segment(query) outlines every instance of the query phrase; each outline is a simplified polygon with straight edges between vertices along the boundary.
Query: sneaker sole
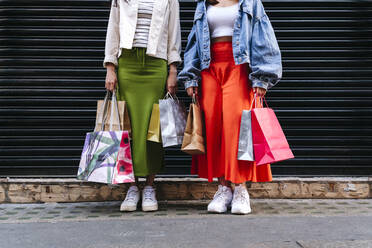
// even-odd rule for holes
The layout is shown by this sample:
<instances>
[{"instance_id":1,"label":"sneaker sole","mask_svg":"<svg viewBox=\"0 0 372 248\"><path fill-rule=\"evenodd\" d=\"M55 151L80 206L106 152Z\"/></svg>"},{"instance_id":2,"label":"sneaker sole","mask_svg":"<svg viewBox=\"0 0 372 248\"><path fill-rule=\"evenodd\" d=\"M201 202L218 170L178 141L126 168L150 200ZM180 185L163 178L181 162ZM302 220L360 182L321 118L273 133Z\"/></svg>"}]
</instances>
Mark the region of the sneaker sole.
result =
<instances>
[{"instance_id":1,"label":"sneaker sole","mask_svg":"<svg viewBox=\"0 0 372 248\"><path fill-rule=\"evenodd\" d=\"M125 212L132 212L137 210L137 206L127 206L125 207L120 207L120 211Z\"/></svg>"},{"instance_id":2,"label":"sneaker sole","mask_svg":"<svg viewBox=\"0 0 372 248\"><path fill-rule=\"evenodd\" d=\"M225 211L220 211L212 210L208 210L209 213L215 213L222 214L227 212L227 210Z\"/></svg>"},{"instance_id":3,"label":"sneaker sole","mask_svg":"<svg viewBox=\"0 0 372 248\"><path fill-rule=\"evenodd\" d=\"M229 207L227 207L226 210L218 211L219 210L208 209L206 210L210 213L226 213Z\"/></svg>"},{"instance_id":4,"label":"sneaker sole","mask_svg":"<svg viewBox=\"0 0 372 248\"><path fill-rule=\"evenodd\" d=\"M153 211L157 211L158 209L158 205L153 205L155 206L142 206L142 211L147 212Z\"/></svg>"},{"instance_id":5,"label":"sneaker sole","mask_svg":"<svg viewBox=\"0 0 372 248\"><path fill-rule=\"evenodd\" d=\"M235 210L231 210L231 212L232 214L243 215L251 213L251 208L249 211L241 212L243 211Z\"/></svg>"},{"instance_id":6,"label":"sneaker sole","mask_svg":"<svg viewBox=\"0 0 372 248\"><path fill-rule=\"evenodd\" d=\"M226 206L226 210L224 211L211 210L207 208L207 211L211 213L226 213L231 207L232 206L231 203Z\"/></svg>"}]
</instances>

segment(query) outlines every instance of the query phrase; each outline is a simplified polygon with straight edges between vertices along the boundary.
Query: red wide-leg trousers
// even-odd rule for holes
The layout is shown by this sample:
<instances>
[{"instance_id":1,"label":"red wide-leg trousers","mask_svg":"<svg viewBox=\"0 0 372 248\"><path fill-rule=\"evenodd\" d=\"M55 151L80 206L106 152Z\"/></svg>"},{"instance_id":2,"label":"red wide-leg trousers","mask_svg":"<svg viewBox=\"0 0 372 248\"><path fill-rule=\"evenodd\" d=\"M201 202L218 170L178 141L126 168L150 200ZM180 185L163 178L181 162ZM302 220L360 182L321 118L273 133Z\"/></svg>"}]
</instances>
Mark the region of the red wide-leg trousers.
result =
<instances>
[{"instance_id":1,"label":"red wide-leg trousers","mask_svg":"<svg viewBox=\"0 0 372 248\"><path fill-rule=\"evenodd\" d=\"M233 57L232 46L231 42L217 42L212 44L211 49L211 54L212 60L209 68L201 71L201 91L199 95L199 100L201 108L204 114L205 123L206 145L206 154L200 155L196 155L192 157L192 173L197 174L202 178L207 178L210 182L214 178L223 177L227 180L237 184L242 183L247 181L258 182L272 181L271 169L269 164L256 166L255 162L237 160L240 125L242 110L249 110L254 96L251 84L248 78L248 64L235 65Z\"/></svg>"}]
</instances>

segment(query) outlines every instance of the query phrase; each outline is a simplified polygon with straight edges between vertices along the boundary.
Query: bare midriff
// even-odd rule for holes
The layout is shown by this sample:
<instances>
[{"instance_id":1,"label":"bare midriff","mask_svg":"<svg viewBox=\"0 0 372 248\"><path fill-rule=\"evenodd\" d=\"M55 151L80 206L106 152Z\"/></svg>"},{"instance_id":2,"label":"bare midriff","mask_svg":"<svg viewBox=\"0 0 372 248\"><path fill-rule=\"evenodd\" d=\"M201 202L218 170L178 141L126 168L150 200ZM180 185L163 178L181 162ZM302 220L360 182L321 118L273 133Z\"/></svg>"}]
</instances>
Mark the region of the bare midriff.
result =
<instances>
[{"instance_id":1,"label":"bare midriff","mask_svg":"<svg viewBox=\"0 0 372 248\"><path fill-rule=\"evenodd\" d=\"M232 41L232 36L223 36L221 37L217 37L212 39L211 41L212 43L219 42Z\"/></svg>"}]
</instances>

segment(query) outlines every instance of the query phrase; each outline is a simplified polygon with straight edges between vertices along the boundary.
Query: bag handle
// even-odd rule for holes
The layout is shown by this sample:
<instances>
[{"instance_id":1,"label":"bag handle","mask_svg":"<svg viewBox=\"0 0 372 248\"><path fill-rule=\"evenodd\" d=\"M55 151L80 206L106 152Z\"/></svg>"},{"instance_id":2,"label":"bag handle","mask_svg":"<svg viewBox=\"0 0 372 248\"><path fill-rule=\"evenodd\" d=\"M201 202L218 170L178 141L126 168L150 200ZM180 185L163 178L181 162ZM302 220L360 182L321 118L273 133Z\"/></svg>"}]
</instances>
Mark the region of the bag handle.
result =
<instances>
[{"instance_id":1,"label":"bag handle","mask_svg":"<svg viewBox=\"0 0 372 248\"><path fill-rule=\"evenodd\" d=\"M111 131L112 129L114 113L114 108L116 109L115 113L118 121L119 123L119 131L123 131L121 130L120 119L120 115L119 113L118 104L115 91L113 91L112 95L111 104L111 108L110 123L109 130Z\"/></svg>"},{"instance_id":2,"label":"bag handle","mask_svg":"<svg viewBox=\"0 0 372 248\"><path fill-rule=\"evenodd\" d=\"M120 117L119 112L117 100L115 91L111 92L107 90L103 105L103 112L101 120L102 120L101 131L105 130L104 129L104 126L107 119L108 101L110 100L108 100L111 94L111 104L110 123L109 129L111 132L112 128L114 115L114 111L115 113L119 122L119 131L121 131L120 121Z\"/></svg>"},{"instance_id":3,"label":"bag handle","mask_svg":"<svg viewBox=\"0 0 372 248\"><path fill-rule=\"evenodd\" d=\"M164 97L164 99L166 99L170 98L178 102L179 102L179 100L177 96L175 95L173 95L169 92L168 91Z\"/></svg>"},{"instance_id":4,"label":"bag handle","mask_svg":"<svg viewBox=\"0 0 372 248\"><path fill-rule=\"evenodd\" d=\"M267 108L269 107L266 100L265 96L261 97L264 99L265 104Z\"/></svg>"},{"instance_id":5,"label":"bag handle","mask_svg":"<svg viewBox=\"0 0 372 248\"><path fill-rule=\"evenodd\" d=\"M255 108L257 108L256 93L254 93L253 99L249 110L252 110L253 105L255 102ZM265 104L267 108L268 106L265 96L262 97L261 96L259 100L261 104L261 106L264 106L263 101Z\"/></svg>"},{"instance_id":6,"label":"bag handle","mask_svg":"<svg viewBox=\"0 0 372 248\"><path fill-rule=\"evenodd\" d=\"M101 131L105 130L104 129L104 124L107 118L107 112L108 104L108 100L110 96L110 91L106 91L106 94L104 99L102 112L101 121Z\"/></svg>"},{"instance_id":7,"label":"bag handle","mask_svg":"<svg viewBox=\"0 0 372 248\"><path fill-rule=\"evenodd\" d=\"M172 93L171 95L170 92L167 92L164 97L163 99L172 98L173 99Z\"/></svg>"},{"instance_id":8,"label":"bag handle","mask_svg":"<svg viewBox=\"0 0 372 248\"><path fill-rule=\"evenodd\" d=\"M196 95L194 92L192 98L192 103L197 105L198 106L199 106L199 102L196 97Z\"/></svg>"}]
</instances>

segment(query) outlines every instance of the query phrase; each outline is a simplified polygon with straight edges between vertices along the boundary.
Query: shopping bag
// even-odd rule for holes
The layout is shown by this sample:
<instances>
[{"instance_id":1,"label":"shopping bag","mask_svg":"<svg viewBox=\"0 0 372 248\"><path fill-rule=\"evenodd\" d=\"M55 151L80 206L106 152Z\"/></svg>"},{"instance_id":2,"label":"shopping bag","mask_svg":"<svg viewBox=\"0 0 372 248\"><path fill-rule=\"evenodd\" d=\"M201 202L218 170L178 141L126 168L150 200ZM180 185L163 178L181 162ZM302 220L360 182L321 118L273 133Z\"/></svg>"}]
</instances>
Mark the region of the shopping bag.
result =
<instances>
[{"instance_id":1,"label":"shopping bag","mask_svg":"<svg viewBox=\"0 0 372 248\"><path fill-rule=\"evenodd\" d=\"M161 143L160 125L160 121L159 104L153 104L153 107L149 124L147 138L148 141L152 141L154 142Z\"/></svg>"},{"instance_id":2,"label":"shopping bag","mask_svg":"<svg viewBox=\"0 0 372 248\"><path fill-rule=\"evenodd\" d=\"M131 148L129 138L129 133L128 131L124 131L122 137L122 138L119 149L118 154L116 165L114 168L113 180L113 184L126 183L128 183L135 182L135 178L134 176L132 159L131 154Z\"/></svg>"},{"instance_id":3,"label":"shopping bag","mask_svg":"<svg viewBox=\"0 0 372 248\"><path fill-rule=\"evenodd\" d=\"M102 120L105 120L105 123L103 131L105 131L109 130L109 121L106 117L111 115L111 107L110 92L108 91L106 95L104 100L99 100L97 101L96 124L94 130L95 131L100 131L101 129L102 124ZM119 120L115 118L114 119L112 125L112 130L110 131L127 130L131 135L131 127L127 104L125 101L117 101L118 108L119 114ZM119 128L119 124L120 122L120 126Z\"/></svg>"},{"instance_id":4,"label":"shopping bag","mask_svg":"<svg viewBox=\"0 0 372 248\"><path fill-rule=\"evenodd\" d=\"M129 139L129 132L120 130L120 125L116 125L119 131L113 131L115 120L118 122L120 118L115 92L113 92L110 107L110 115L108 124L109 124L108 131L104 131L108 111L107 109L109 105L107 104L109 91L105 98L102 114L103 113L107 113L101 115L101 130L99 131L86 133L86 136L82 153L77 174L77 178L86 181L111 184L115 183L130 182L134 182L134 175L129 175L133 173L133 166L126 164L125 167L128 175L123 182L121 175L119 175L114 173L115 170L123 171L120 161L123 160L129 161L121 157L128 157L128 151L130 154L130 146L125 144L130 142L125 139ZM118 156L122 151L121 147L126 149L126 154ZM131 156L129 156L129 160L131 161ZM118 157L120 158L118 163Z\"/></svg>"},{"instance_id":5,"label":"shopping bag","mask_svg":"<svg viewBox=\"0 0 372 248\"><path fill-rule=\"evenodd\" d=\"M239 135L238 152L238 160L253 161L254 161L254 153L253 148L252 131L251 110L252 109L248 110L243 110L241 119Z\"/></svg>"},{"instance_id":6,"label":"shopping bag","mask_svg":"<svg viewBox=\"0 0 372 248\"><path fill-rule=\"evenodd\" d=\"M173 96L168 92L164 99L159 100L160 121L161 133L163 147L178 145L182 144L183 137L186 124L186 110L182 102L178 100L177 96Z\"/></svg>"},{"instance_id":7,"label":"shopping bag","mask_svg":"<svg viewBox=\"0 0 372 248\"><path fill-rule=\"evenodd\" d=\"M184 134L183 142L181 148L182 151L191 155L195 155L204 154L205 150L203 132L203 125L202 116L201 112L200 107L196 99L195 95L193 95L192 102L190 105L189 112L187 119L186 126Z\"/></svg>"},{"instance_id":8,"label":"shopping bag","mask_svg":"<svg viewBox=\"0 0 372 248\"><path fill-rule=\"evenodd\" d=\"M250 107L249 110L243 110L242 113L240 127L239 135L238 152L238 160L253 161L254 161L253 139L252 136L252 118L251 120L252 113L251 111L253 107L254 102L255 103L256 96L255 93Z\"/></svg>"},{"instance_id":9,"label":"shopping bag","mask_svg":"<svg viewBox=\"0 0 372 248\"><path fill-rule=\"evenodd\" d=\"M177 145L181 145L183 140L185 128L186 127L187 113L186 108L183 102L178 99L176 95L174 96L173 105L173 112L175 119L176 130L177 138ZM170 96L172 95L170 94L169 94Z\"/></svg>"},{"instance_id":10,"label":"shopping bag","mask_svg":"<svg viewBox=\"0 0 372 248\"><path fill-rule=\"evenodd\" d=\"M113 179L113 171L116 165L117 158L120 145L122 137L123 131L100 131L96 132L87 133L82 154L81 157L77 177L79 179L92 182L104 183L111 184Z\"/></svg>"},{"instance_id":11,"label":"shopping bag","mask_svg":"<svg viewBox=\"0 0 372 248\"><path fill-rule=\"evenodd\" d=\"M253 140L254 154L255 160L257 165L272 163L288 159L294 158L293 154L289 146L285 136L277 118L273 110L267 106L265 98L266 107L252 109L252 134Z\"/></svg>"}]
</instances>

